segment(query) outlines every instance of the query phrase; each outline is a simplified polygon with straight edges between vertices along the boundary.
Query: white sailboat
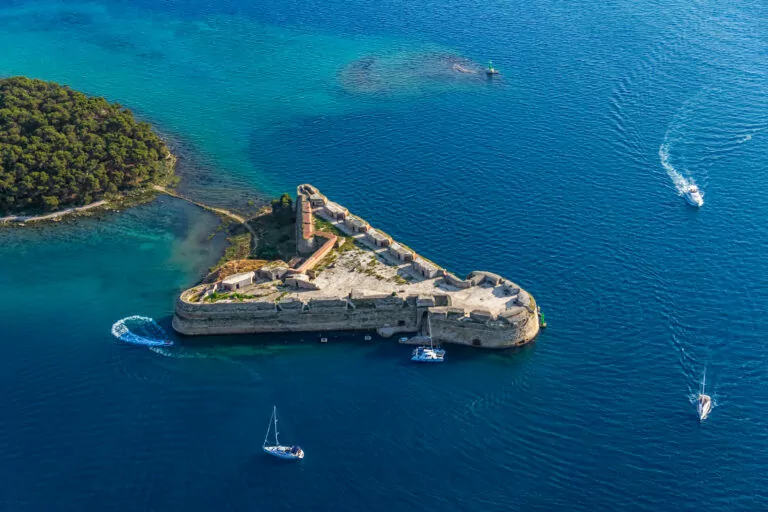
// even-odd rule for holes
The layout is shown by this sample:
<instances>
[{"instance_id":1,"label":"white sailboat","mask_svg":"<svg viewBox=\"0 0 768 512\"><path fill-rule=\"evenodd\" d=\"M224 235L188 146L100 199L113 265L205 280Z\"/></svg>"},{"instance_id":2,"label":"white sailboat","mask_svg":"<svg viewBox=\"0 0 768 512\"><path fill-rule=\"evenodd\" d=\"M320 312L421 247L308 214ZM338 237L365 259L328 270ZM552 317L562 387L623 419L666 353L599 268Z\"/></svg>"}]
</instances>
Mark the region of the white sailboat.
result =
<instances>
[{"instance_id":1,"label":"white sailboat","mask_svg":"<svg viewBox=\"0 0 768 512\"><path fill-rule=\"evenodd\" d=\"M430 346L422 345L413 350L411 360L415 362L440 363L444 361L445 354L445 350L438 347L434 347L431 335L431 324L428 318L428 328L429 332L427 338Z\"/></svg>"},{"instance_id":2,"label":"white sailboat","mask_svg":"<svg viewBox=\"0 0 768 512\"><path fill-rule=\"evenodd\" d=\"M282 459L293 460L304 459L304 452L298 445L288 446L280 445L278 438L276 406L273 406L273 411L263 445L264 452L268 454ZM274 423L274 434L275 442L272 446L267 444L270 432L272 427Z\"/></svg>"},{"instance_id":3,"label":"white sailboat","mask_svg":"<svg viewBox=\"0 0 768 512\"><path fill-rule=\"evenodd\" d=\"M700 421L704 421L710 413L712 408L712 401L710 396L705 393L706 370L702 382L701 391L697 398L697 410Z\"/></svg>"}]
</instances>

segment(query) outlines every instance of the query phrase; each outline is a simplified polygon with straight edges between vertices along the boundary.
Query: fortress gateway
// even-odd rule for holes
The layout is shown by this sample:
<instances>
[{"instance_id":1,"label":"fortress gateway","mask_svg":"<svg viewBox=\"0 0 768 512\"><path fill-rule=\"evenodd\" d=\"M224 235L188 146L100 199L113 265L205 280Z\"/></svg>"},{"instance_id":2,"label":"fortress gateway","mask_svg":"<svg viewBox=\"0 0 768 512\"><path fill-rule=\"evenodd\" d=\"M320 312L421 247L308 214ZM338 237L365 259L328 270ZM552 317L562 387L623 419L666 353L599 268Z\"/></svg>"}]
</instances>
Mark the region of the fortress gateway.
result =
<instances>
[{"instance_id":1,"label":"fortress gateway","mask_svg":"<svg viewBox=\"0 0 768 512\"><path fill-rule=\"evenodd\" d=\"M374 330L385 337L400 333L419 333L431 335L436 342L455 343L488 348L504 348L522 345L534 339L540 328L537 304L530 294L512 282L492 273L476 271L461 279L415 252L323 195L311 185L305 184L297 188L296 215L296 248L298 256L287 263L280 261L266 262L254 271L232 275L213 283L199 285L183 292L176 302L173 328L184 335L210 335L214 334Z\"/></svg>"}]
</instances>

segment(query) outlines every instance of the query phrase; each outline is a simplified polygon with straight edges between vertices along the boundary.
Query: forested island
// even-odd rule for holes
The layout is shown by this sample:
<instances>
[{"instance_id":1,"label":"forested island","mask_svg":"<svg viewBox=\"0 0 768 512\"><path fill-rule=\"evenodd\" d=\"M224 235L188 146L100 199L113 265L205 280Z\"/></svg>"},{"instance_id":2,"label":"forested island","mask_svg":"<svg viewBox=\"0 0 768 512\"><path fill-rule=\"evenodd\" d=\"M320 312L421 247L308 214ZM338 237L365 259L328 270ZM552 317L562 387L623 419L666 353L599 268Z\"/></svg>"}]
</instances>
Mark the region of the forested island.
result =
<instances>
[{"instance_id":1,"label":"forested island","mask_svg":"<svg viewBox=\"0 0 768 512\"><path fill-rule=\"evenodd\" d=\"M110 103L102 97L91 97L55 83L21 77L0 79L0 215L23 212L54 211L62 207L85 205L109 196L167 181L173 177L174 159L166 145L153 131L148 123L136 121L132 113L117 103Z\"/></svg>"}]
</instances>

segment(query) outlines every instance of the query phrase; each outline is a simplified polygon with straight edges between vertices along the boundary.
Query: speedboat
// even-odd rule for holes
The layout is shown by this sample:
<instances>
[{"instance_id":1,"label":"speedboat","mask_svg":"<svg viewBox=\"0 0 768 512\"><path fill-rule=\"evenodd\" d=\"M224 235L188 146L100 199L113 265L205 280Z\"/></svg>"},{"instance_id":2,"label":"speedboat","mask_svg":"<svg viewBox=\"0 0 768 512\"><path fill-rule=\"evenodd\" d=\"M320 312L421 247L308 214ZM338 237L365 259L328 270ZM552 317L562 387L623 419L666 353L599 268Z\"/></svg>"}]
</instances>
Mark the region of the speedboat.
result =
<instances>
[{"instance_id":1,"label":"speedboat","mask_svg":"<svg viewBox=\"0 0 768 512\"><path fill-rule=\"evenodd\" d=\"M711 411L712 405L711 397L703 393L698 395L697 405L697 409L700 421L702 421L706 419Z\"/></svg>"},{"instance_id":2,"label":"speedboat","mask_svg":"<svg viewBox=\"0 0 768 512\"><path fill-rule=\"evenodd\" d=\"M688 186L683 195L684 199L691 205L696 207L700 207L704 205L703 197L700 191L696 185L692 184Z\"/></svg>"},{"instance_id":3,"label":"speedboat","mask_svg":"<svg viewBox=\"0 0 768 512\"><path fill-rule=\"evenodd\" d=\"M263 445L263 451L268 454L282 459L291 460L299 460L304 458L304 452L298 445L287 446L279 444L277 426L277 418L276 407L273 406L273 411ZM268 444L269 434L274 424L274 444Z\"/></svg>"},{"instance_id":4,"label":"speedboat","mask_svg":"<svg viewBox=\"0 0 768 512\"><path fill-rule=\"evenodd\" d=\"M411 361L430 363L439 363L443 362L445 354L445 350L425 346L421 346L413 350Z\"/></svg>"}]
</instances>

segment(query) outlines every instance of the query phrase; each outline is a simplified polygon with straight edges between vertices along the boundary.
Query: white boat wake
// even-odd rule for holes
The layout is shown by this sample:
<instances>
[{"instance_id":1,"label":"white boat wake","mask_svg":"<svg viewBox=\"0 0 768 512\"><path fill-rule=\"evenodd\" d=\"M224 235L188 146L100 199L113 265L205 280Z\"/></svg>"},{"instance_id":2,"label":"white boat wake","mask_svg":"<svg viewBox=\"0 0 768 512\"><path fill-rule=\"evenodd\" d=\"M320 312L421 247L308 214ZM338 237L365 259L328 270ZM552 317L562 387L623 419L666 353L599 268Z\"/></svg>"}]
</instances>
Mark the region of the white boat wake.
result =
<instances>
[{"instance_id":1,"label":"white boat wake","mask_svg":"<svg viewBox=\"0 0 768 512\"><path fill-rule=\"evenodd\" d=\"M122 319L113 324L111 331L114 337L123 342L152 347L169 346L173 344L169 339L164 330L151 318L137 315L133 315Z\"/></svg>"},{"instance_id":2,"label":"white boat wake","mask_svg":"<svg viewBox=\"0 0 768 512\"><path fill-rule=\"evenodd\" d=\"M661 164L673 182L673 183L680 197L687 192L691 185L696 185L695 181L691 178L687 178L680 173L671 163L669 150L670 146L668 142L661 143L659 150L659 155Z\"/></svg>"}]
</instances>

